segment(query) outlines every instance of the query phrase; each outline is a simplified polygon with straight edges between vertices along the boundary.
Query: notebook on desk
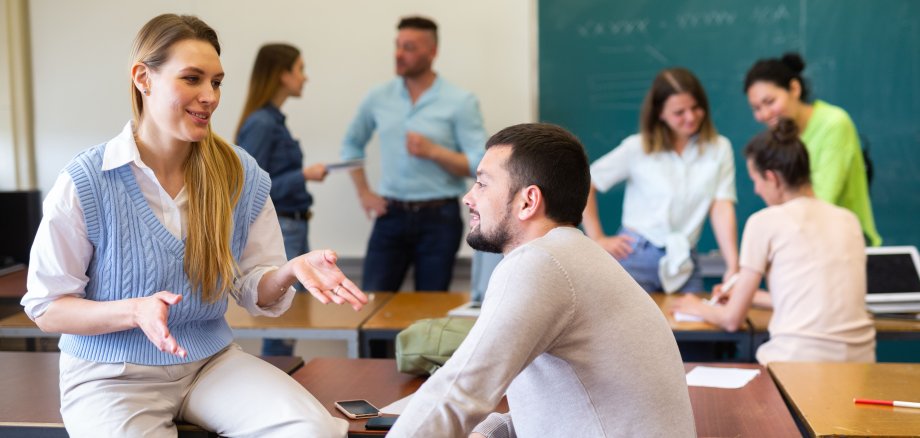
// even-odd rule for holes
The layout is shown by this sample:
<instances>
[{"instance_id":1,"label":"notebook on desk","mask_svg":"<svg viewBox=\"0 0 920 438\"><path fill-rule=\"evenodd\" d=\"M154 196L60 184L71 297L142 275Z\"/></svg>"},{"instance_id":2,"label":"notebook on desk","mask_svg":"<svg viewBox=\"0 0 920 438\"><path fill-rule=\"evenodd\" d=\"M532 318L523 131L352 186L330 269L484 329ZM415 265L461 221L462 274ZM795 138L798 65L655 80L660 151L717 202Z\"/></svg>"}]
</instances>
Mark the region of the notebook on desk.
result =
<instances>
[{"instance_id":1,"label":"notebook on desk","mask_svg":"<svg viewBox=\"0 0 920 438\"><path fill-rule=\"evenodd\" d=\"M449 311L447 316L458 317L468 317L477 318L481 311L481 302L477 301L470 301Z\"/></svg>"},{"instance_id":2,"label":"notebook on desk","mask_svg":"<svg viewBox=\"0 0 920 438\"><path fill-rule=\"evenodd\" d=\"M867 291L866 300L869 311L873 313L899 313L920 312L920 256L915 246L891 246L889 247L870 247L866 248L867 260Z\"/></svg>"}]
</instances>

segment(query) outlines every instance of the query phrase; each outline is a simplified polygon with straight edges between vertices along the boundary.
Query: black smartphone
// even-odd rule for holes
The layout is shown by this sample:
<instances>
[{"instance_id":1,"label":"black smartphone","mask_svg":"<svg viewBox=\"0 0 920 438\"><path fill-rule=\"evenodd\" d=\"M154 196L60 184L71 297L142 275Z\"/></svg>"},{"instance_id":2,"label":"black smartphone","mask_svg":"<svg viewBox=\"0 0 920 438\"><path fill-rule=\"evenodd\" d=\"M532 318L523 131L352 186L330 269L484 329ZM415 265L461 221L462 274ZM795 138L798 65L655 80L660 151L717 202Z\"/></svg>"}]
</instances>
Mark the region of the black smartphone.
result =
<instances>
[{"instance_id":1,"label":"black smartphone","mask_svg":"<svg viewBox=\"0 0 920 438\"><path fill-rule=\"evenodd\" d=\"M372 404L365 400L347 400L343 401L335 401L335 407L348 417L352 419L358 419L375 417L379 416L379 410Z\"/></svg>"},{"instance_id":2,"label":"black smartphone","mask_svg":"<svg viewBox=\"0 0 920 438\"><path fill-rule=\"evenodd\" d=\"M379 416L368 420L365 426L366 430L389 430L394 424L398 418L398 416Z\"/></svg>"}]
</instances>

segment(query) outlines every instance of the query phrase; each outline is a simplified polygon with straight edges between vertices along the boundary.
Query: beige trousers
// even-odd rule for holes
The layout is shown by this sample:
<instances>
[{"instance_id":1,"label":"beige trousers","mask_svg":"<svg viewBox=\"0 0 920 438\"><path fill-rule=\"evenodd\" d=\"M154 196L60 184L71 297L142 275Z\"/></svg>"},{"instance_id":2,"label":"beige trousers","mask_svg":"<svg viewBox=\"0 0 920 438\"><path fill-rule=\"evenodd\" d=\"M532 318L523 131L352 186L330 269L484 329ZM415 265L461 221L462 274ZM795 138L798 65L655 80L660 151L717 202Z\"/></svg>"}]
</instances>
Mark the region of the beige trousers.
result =
<instances>
[{"instance_id":1,"label":"beige trousers","mask_svg":"<svg viewBox=\"0 0 920 438\"><path fill-rule=\"evenodd\" d=\"M177 437L176 420L185 421L227 437L346 437L348 422L333 417L309 392L289 376L272 365L242 351L238 345L232 344L210 358L187 364L163 366L149 366L126 363L99 363L87 361L62 353L60 364L61 410L67 432L73 437Z\"/></svg>"}]
</instances>

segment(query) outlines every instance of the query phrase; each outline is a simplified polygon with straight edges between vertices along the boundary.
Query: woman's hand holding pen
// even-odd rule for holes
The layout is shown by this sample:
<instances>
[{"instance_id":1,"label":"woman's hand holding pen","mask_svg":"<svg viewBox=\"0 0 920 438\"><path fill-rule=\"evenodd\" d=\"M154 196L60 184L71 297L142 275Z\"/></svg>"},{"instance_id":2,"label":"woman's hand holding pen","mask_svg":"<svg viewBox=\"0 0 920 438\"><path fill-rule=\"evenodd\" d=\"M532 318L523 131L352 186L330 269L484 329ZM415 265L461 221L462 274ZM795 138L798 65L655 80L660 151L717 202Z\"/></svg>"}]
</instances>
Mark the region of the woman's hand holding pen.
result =
<instances>
[{"instance_id":1,"label":"woman's hand holding pen","mask_svg":"<svg viewBox=\"0 0 920 438\"><path fill-rule=\"evenodd\" d=\"M735 272L723 283L714 286L710 300L711 304L723 304L728 301L732 288L738 279L738 273Z\"/></svg>"},{"instance_id":2,"label":"woman's hand holding pen","mask_svg":"<svg viewBox=\"0 0 920 438\"><path fill-rule=\"evenodd\" d=\"M177 341L170 332L167 323L169 312L169 307L177 304L182 300L182 296L166 291L160 291L150 296L136 299L134 307L134 325L142 330L149 340L161 351L183 358L187 356L187 351L179 345Z\"/></svg>"}]
</instances>

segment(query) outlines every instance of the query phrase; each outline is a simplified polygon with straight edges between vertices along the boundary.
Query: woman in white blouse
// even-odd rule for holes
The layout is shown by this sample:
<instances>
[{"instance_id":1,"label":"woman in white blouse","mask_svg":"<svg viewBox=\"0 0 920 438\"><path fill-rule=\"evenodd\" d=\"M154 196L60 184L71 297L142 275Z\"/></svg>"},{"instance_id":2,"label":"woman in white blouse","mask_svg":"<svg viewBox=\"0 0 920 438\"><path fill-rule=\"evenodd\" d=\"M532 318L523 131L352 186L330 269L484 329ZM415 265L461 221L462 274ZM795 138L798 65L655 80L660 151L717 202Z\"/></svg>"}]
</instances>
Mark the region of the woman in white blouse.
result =
<instances>
[{"instance_id":1,"label":"woman in white blouse","mask_svg":"<svg viewBox=\"0 0 920 438\"><path fill-rule=\"evenodd\" d=\"M591 167L592 188L584 214L585 233L612 254L647 292L703 291L702 277L696 261L696 248L704 222L708 216L726 265L725 280L738 271L736 215L734 205L736 201L734 160L731 143L717 132L711 120L706 94L697 78L683 67L662 70L655 78L645 98L640 115L640 132L624 139L620 145L593 163ZM595 190L604 192L624 180L626 184L621 227L617 235L607 236L600 223Z\"/></svg>"}]
</instances>

